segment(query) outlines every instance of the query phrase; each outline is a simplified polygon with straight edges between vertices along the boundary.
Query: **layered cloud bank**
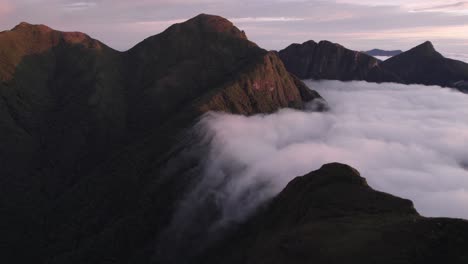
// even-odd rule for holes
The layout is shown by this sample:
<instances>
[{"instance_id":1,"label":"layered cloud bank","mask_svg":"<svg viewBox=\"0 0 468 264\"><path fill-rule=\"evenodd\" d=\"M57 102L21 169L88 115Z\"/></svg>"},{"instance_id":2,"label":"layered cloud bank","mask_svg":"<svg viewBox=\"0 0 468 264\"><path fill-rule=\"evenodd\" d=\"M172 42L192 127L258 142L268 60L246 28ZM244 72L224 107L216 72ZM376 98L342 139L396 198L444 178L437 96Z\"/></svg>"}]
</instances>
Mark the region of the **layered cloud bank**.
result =
<instances>
[{"instance_id":1,"label":"layered cloud bank","mask_svg":"<svg viewBox=\"0 0 468 264\"><path fill-rule=\"evenodd\" d=\"M468 63L468 54L463 53L449 52L444 52L441 54L447 58L448 58L465 62L466 63ZM388 56L373 56L376 58L382 61L384 61L390 58L392 58Z\"/></svg>"},{"instance_id":2,"label":"layered cloud bank","mask_svg":"<svg viewBox=\"0 0 468 264\"><path fill-rule=\"evenodd\" d=\"M468 54L464 53L448 52L444 52L443 54L445 57L453 59L462 61L468 63Z\"/></svg>"},{"instance_id":3,"label":"layered cloud bank","mask_svg":"<svg viewBox=\"0 0 468 264\"><path fill-rule=\"evenodd\" d=\"M336 161L348 164L357 168L373 188L413 200L418 211L423 215L468 218L468 96L452 90L433 86L386 84L374 84L363 82L322 81L318 82L308 82L309 86L319 91L329 102L332 111L326 113L306 112L283 110L271 115L260 115L248 117L217 113L208 114L198 124L209 139L209 157L206 161L204 177L195 190L189 197L188 201L213 200L221 209L215 226L222 226L226 223L242 220L257 206L280 191L293 178L319 168L322 164Z\"/></svg>"}]
</instances>

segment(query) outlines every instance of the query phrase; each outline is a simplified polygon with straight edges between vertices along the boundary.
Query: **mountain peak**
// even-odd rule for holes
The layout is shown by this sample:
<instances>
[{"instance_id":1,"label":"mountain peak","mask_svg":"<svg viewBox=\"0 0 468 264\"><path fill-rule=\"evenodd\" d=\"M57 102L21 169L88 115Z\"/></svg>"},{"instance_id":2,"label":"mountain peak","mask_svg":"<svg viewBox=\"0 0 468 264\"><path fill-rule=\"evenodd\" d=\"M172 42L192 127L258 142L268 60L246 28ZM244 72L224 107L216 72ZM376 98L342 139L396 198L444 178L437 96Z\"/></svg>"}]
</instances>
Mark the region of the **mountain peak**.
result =
<instances>
[{"instance_id":1,"label":"mountain peak","mask_svg":"<svg viewBox=\"0 0 468 264\"><path fill-rule=\"evenodd\" d=\"M235 37L238 37L243 39L247 39L245 32L239 29L231 22L225 18L220 16L205 14L202 13L182 23L183 25L192 26L198 26L201 31L205 32L226 33L231 35Z\"/></svg>"},{"instance_id":2,"label":"mountain peak","mask_svg":"<svg viewBox=\"0 0 468 264\"><path fill-rule=\"evenodd\" d=\"M37 31L45 33L51 32L54 30L49 27L45 25L41 24L32 24L25 22L21 22L12 29L11 31L20 32L24 32Z\"/></svg>"},{"instance_id":3,"label":"mountain peak","mask_svg":"<svg viewBox=\"0 0 468 264\"><path fill-rule=\"evenodd\" d=\"M415 47L416 48L423 48L429 50L434 50L435 52L435 49L431 41L425 41L425 42Z\"/></svg>"},{"instance_id":4,"label":"mountain peak","mask_svg":"<svg viewBox=\"0 0 468 264\"><path fill-rule=\"evenodd\" d=\"M13 76L16 70L16 66L22 61L24 57L31 55L38 55L51 50L52 48L63 45L79 45L87 49L102 50L103 44L83 33L79 32L63 32L55 30L45 25L39 24L31 24L26 22L22 22L9 31L0 32L0 49L5 52L2 58L2 63L4 67L0 69L0 80L5 81L10 80Z\"/></svg>"},{"instance_id":5,"label":"mountain peak","mask_svg":"<svg viewBox=\"0 0 468 264\"><path fill-rule=\"evenodd\" d=\"M317 170L310 173L302 177L298 177L295 181L300 182L307 182L312 181L321 185L326 184L338 184L343 183L363 186L368 187L366 180L360 174L356 169L348 165L334 162L334 163L325 164Z\"/></svg>"},{"instance_id":6,"label":"mountain peak","mask_svg":"<svg viewBox=\"0 0 468 264\"><path fill-rule=\"evenodd\" d=\"M103 47L99 41L93 39L85 33L79 32L64 32L53 29L45 25L41 24L32 24L25 22L21 22L12 29L11 32L15 32L29 40L31 45L37 44L43 46L46 44L49 46L54 46L58 44L62 39L64 43L73 44L79 44L85 47L90 48L100 49Z\"/></svg>"},{"instance_id":7,"label":"mountain peak","mask_svg":"<svg viewBox=\"0 0 468 264\"><path fill-rule=\"evenodd\" d=\"M438 56L442 57L435 49L433 45L430 41L425 41L425 42L415 47L408 51L409 54L417 55L422 56Z\"/></svg>"}]
</instances>

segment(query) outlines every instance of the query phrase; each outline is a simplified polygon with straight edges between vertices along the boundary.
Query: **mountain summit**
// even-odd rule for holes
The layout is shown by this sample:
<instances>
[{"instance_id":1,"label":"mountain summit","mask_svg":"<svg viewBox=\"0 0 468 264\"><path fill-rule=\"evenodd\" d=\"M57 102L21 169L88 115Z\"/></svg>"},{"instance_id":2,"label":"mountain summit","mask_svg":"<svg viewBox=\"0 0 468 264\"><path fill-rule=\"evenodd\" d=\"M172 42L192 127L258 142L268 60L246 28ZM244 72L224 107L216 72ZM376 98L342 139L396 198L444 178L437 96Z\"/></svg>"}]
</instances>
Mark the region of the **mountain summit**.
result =
<instances>
[{"instance_id":1,"label":"mountain summit","mask_svg":"<svg viewBox=\"0 0 468 264\"><path fill-rule=\"evenodd\" d=\"M246 34L233 25L233 23L226 19L222 17L218 16L203 14L201 14L189 20L182 24L186 29L197 30L204 32L213 32L226 34L231 36L235 38L247 39ZM178 25L175 25L173 27L177 29Z\"/></svg>"},{"instance_id":2,"label":"mountain summit","mask_svg":"<svg viewBox=\"0 0 468 264\"><path fill-rule=\"evenodd\" d=\"M0 32L0 49L3 53L0 53L0 80L5 81L11 80L14 76L18 66L23 61L29 56L40 55L65 46L69 47L79 45L91 49L98 50L104 48L105 45L98 41L92 39L86 34L78 32L62 32L54 30L44 25L34 25L24 22L22 22L9 31Z\"/></svg>"},{"instance_id":3,"label":"mountain summit","mask_svg":"<svg viewBox=\"0 0 468 264\"><path fill-rule=\"evenodd\" d=\"M426 41L425 42L413 48L406 52L406 54L411 54L421 56L439 56L439 54L441 58L442 55L436 51L431 41Z\"/></svg>"}]
</instances>

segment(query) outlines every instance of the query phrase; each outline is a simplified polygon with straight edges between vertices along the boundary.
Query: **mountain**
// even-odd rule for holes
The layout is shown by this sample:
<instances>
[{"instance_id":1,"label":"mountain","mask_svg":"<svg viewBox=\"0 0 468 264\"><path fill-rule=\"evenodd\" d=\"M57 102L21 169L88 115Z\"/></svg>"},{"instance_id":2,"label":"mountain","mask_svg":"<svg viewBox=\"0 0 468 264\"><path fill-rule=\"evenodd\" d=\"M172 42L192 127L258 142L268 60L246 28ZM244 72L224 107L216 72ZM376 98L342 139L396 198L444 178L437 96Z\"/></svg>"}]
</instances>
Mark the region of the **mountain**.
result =
<instances>
[{"instance_id":1,"label":"mountain","mask_svg":"<svg viewBox=\"0 0 468 264\"><path fill-rule=\"evenodd\" d=\"M401 83L410 84L438 85L444 87L452 87L464 90L462 83L468 80L468 64L463 62L443 57L440 53L435 50L431 42L427 41L406 52L402 53L379 64L381 68L394 74L399 78ZM371 73L368 78L369 81L374 81L378 82L389 81L388 78L375 75Z\"/></svg>"},{"instance_id":2,"label":"mountain","mask_svg":"<svg viewBox=\"0 0 468 264\"><path fill-rule=\"evenodd\" d=\"M120 263L136 256L146 247L153 249L155 239L170 219L173 208L194 176L192 172L201 158L191 156L171 172L167 162L183 155L194 139L185 132L207 111L223 111L238 114L270 113L284 107L303 108L306 102L321 97L288 72L275 53L266 51L247 39L246 34L224 18L202 14L182 23L173 25L162 33L145 40L126 52L118 52L82 33L57 31L43 25L20 24L14 28L0 33L0 158L0 197L2 241L2 262L71 263L101 263L110 259L118 259Z\"/></svg>"},{"instance_id":3,"label":"mountain","mask_svg":"<svg viewBox=\"0 0 468 264\"><path fill-rule=\"evenodd\" d=\"M363 52L371 56L379 56L390 57L398 55L404 52L400 50L387 50L377 49L373 49L371 50Z\"/></svg>"},{"instance_id":4,"label":"mountain","mask_svg":"<svg viewBox=\"0 0 468 264\"><path fill-rule=\"evenodd\" d=\"M326 41L321 41L317 43L313 41L308 41L301 44L292 44L278 53L280 57L289 71L302 79L312 78L315 79L333 79L345 81L352 80L362 80L367 76L369 71L379 63L377 59L364 53L347 49L340 45Z\"/></svg>"},{"instance_id":5,"label":"mountain","mask_svg":"<svg viewBox=\"0 0 468 264\"><path fill-rule=\"evenodd\" d=\"M317 44L311 40L302 44L293 44L278 52L288 70L302 79L326 79L347 81L352 80L363 80L371 82L393 82L405 84L412 84L435 85L455 88L463 92L468 92L468 64L444 57L434 49L432 43L428 41L412 49L402 53L382 62L364 53L347 49L337 44L333 44L324 40Z\"/></svg>"},{"instance_id":6,"label":"mountain","mask_svg":"<svg viewBox=\"0 0 468 264\"><path fill-rule=\"evenodd\" d=\"M426 218L419 215L414 208L411 201L373 190L354 168L342 164L334 163L324 165L318 170L292 180L278 196L229 237L210 250L199 263L330 263L415 263L467 263L468 257L466 250L468 243L468 222L463 220L440 218Z\"/></svg>"}]
</instances>

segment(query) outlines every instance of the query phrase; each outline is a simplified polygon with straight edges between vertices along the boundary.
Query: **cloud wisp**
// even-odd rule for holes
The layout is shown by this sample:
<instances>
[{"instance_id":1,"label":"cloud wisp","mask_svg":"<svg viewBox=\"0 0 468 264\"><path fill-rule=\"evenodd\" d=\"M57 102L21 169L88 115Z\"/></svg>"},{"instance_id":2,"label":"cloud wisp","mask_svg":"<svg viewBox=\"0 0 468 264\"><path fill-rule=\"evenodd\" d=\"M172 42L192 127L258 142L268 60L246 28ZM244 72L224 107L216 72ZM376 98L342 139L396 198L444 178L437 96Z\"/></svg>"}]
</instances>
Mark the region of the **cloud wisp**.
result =
<instances>
[{"instance_id":1,"label":"cloud wisp","mask_svg":"<svg viewBox=\"0 0 468 264\"><path fill-rule=\"evenodd\" d=\"M468 54L452 52L445 52L443 53L442 53L445 57L457 60L462 61L466 63L468 63Z\"/></svg>"}]
</instances>

